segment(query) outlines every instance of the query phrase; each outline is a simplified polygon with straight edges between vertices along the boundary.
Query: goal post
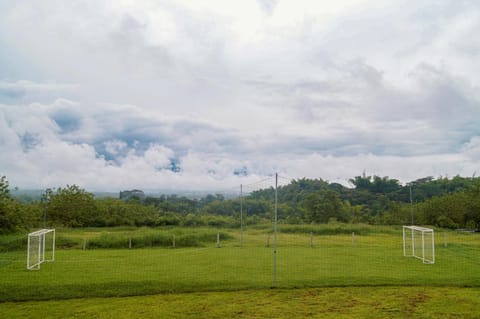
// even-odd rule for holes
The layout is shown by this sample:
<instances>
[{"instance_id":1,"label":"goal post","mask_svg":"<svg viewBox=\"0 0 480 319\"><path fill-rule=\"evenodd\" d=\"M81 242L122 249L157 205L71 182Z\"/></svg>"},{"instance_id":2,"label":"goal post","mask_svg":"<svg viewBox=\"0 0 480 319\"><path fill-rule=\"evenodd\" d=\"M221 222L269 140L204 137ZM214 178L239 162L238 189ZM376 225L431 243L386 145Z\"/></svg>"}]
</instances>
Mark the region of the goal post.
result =
<instances>
[{"instance_id":1,"label":"goal post","mask_svg":"<svg viewBox=\"0 0 480 319\"><path fill-rule=\"evenodd\" d=\"M420 259L423 263L428 264L435 264L435 252L434 231L433 229L424 227L416 226L403 226L403 250L404 256L409 257L414 257Z\"/></svg>"},{"instance_id":2,"label":"goal post","mask_svg":"<svg viewBox=\"0 0 480 319\"><path fill-rule=\"evenodd\" d=\"M40 265L44 262L53 262L55 258L55 229L42 229L28 234L27 251L27 269L29 270L40 269Z\"/></svg>"}]
</instances>

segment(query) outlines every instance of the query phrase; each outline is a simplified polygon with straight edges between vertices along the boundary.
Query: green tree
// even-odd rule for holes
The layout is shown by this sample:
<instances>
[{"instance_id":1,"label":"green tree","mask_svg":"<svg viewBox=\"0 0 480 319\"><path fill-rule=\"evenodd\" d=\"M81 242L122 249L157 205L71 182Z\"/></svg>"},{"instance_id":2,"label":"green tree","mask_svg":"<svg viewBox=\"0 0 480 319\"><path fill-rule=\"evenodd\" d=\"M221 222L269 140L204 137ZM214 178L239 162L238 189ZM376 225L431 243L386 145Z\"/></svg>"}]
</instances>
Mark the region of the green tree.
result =
<instances>
[{"instance_id":1,"label":"green tree","mask_svg":"<svg viewBox=\"0 0 480 319\"><path fill-rule=\"evenodd\" d=\"M321 191L307 195L302 203L303 208L305 213L305 219L307 222L320 223L327 223L332 217L340 221L346 221L343 208L338 194L331 190L321 190Z\"/></svg>"},{"instance_id":2,"label":"green tree","mask_svg":"<svg viewBox=\"0 0 480 319\"><path fill-rule=\"evenodd\" d=\"M5 175L0 178L0 199L9 199L10 197L9 183Z\"/></svg>"},{"instance_id":3,"label":"green tree","mask_svg":"<svg viewBox=\"0 0 480 319\"><path fill-rule=\"evenodd\" d=\"M13 232L20 229L38 226L39 218L39 212L38 205L32 204L24 205L10 195L9 183L6 177L2 176L0 179L0 233L6 233Z\"/></svg>"},{"instance_id":4,"label":"green tree","mask_svg":"<svg viewBox=\"0 0 480 319\"><path fill-rule=\"evenodd\" d=\"M64 188L58 188L56 192L51 194L47 208L47 226L52 224L69 227L76 227L89 226L95 223L96 216L98 216L93 194L87 192L76 185L68 185Z\"/></svg>"},{"instance_id":5,"label":"green tree","mask_svg":"<svg viewBox=\"0 0 480 319\"><path fill-rule=\"evenodd\" d=\"M366 176L364 172L362 176L355 176L354 178L349 180L350 183L354 185L355 189L360 190L367 190L369 191L371 189L372 181L371 182L372 177L370 176Z\"/></svg>"},{"instance_id":6,"label":"green tree","mask_svg":"<svg viewBox=\"0 0 480 319\"><path fill-rule=\"evenodd\" d=\"M0 231L3 233L12 232L16 227L15 214L13 210L14 206L14 202L10 195L8 179L3 175L0 179Z\"/></svg>"}]
</instances>

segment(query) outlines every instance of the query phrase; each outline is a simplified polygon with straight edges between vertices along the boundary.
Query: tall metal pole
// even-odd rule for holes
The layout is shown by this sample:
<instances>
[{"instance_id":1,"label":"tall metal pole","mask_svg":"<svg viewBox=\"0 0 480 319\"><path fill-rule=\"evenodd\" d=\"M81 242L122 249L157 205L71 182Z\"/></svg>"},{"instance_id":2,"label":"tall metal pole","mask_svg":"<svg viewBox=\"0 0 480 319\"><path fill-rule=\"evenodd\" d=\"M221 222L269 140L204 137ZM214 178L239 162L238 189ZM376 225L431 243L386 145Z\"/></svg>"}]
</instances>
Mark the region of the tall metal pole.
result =
<instances>
[{"instance_id":1,"label":"tall metal pole","mask_svg":"<svg viewBox=\"0 0 480 319\"><path fill-rule=\"evenodd\" d=\"M43 222L43 229L46 229L46 220L47 208L47 204L45 201L44 206Z\"/></svg>"},{"instance_id":2,"label":"tall metal pole","mask_svg":"<svg viewBox=\"0 0 480 319\"><path fill-rule=\"evenodd\" d=\"M50 198L50 190L48 187L45 191L44 197L44 201L43 222L43 228L46 229L47 210L48 203Z\"/></svg>"},{"instance_id":3,"label":"tall metal pole","mask_svg":"<svg viewBox=\"0 0 480 319\"><path fill-rule=\"evenodd\" d=\"M243 246L243 187L241 183L240 188L240 211L241 227L240 242L242 248Z\"/></svg>"},{"instance_id":4,"label":"tall metal pole","mask_svg":"<svg viewBox=\"0 0 480 319\"><path fill-rule=\"evenodd\" d=\"M276 277L276 263L277 243L277 203L278 197L277 193L278 179L278 173L276 173L275 176L275 194L274 215L274 254L273 275L273 287L276 287L277 282Z\"/></svg>"},{"instance_id":5,"label":"tall metal pole","mask_svg":"<svg viewBox=\"0 0 480 319\"><path fill-rule=\"evenodd\" d=\"M409 187L410 193L410 202L411 206L410 204L411 219L411 223L412 227L414 224L413 207L412 189L411 184L410 183Z\"/></svg>"}]
</instances>

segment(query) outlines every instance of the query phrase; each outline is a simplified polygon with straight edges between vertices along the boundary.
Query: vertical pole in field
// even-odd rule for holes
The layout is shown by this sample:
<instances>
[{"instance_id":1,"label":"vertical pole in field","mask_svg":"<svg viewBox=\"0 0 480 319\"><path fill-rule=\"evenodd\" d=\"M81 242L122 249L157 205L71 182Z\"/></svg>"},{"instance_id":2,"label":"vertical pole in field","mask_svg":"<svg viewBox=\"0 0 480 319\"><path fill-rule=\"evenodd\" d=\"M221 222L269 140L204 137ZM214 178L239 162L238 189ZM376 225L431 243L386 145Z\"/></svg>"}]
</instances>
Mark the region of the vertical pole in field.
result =
<instances>
[{"instance_id":1,"label":"vertical pole in field","mask_svg":"<svg viewBox=\"0 0 480 319\"><path fill-rule=\"evenodd\" d=\"M43 218L43 227L45 230L46 226L46 217L47 209L47 205L48 204L44 203L44 207Z\"/></svg>"},{"instance_id":2,"label":"vertical pole in field","mask_svg":"<svg viewBox=\"0 0 480 319\"><path fill-rule=\"evenodd\" d=\"M313 232L310 232L310 247L313 247Z\"/></svg>"},{"instance_id":3,"label":"vertical pole in field","mask_svg":"<svg viewBox=\"0 0 480 319\"><path fill-rule=\"evenodd\" d=\"M47 212L49 202L50 198L51 190L50 188L47 188L42 196L44 201L43 218L43 226L44 230L46 228Z\"/></svg>"},{"instance_id":4,"label":"vertical pole in field","mask_svg":"<svg viewBox=\"0 0 480 319\"><path fill-rule=\"evenodd\" d=\"M52 257L51 261L53 262L55 259L55 248L56 232L54 228L53 232L53 236L52 249Z\"/></svg>"},{"instance_id":5,"label":"vertical pole in field","mask_svg":"<svg viewBox=\"0 0 480 319\"><path fill-rule=\"evenodd\" d=\"M217 238L216 247L219 248L220 246L220 234L221 233L217 232Z\"/></svg>"},{"instance_id":6,"label":"vertical pole in field","mask_svg":"<svg viewBox=\"0 0 480 319\"><path fill-rule=\"evenodd\" d=\"M416 256L415 253L415 233L414 229L411 229L412 246L412 256Z\"/></svg>"},{"instance_id":7,"label":"vertical pole in field","mask_svg":"<svg viewBox=\"0 0 480 319\"><path fill-rule=\"evenodd\" d=\"M403 226L403 251L405 257L406 255L406 239L405 226Z\"/></svg>"},{"instance_id":8,"label":"vertical pole in field","mask_svg":"<svg viewBox=\"0 0 480 319\"><path fill-rule=\"evenodd\" d=\"M84 238L83 241L83 246L82 247L85 252L86 248L86 238Z\"/></svg>"},{"instance_id":9,"label":"vertical pole in field","mask_svg":"<svg viewBox=\"0 0 480 319\"><path fill-rule=\"evenodd\" d=\"M39 241L40 241L39 243L38 250L38 259L37 257L38 262L37 269L40 269L40 264L42 260L41 260L41 235L39 236L37 236Z\"/></svg>"},{"instance_id":10,"label":"vertical pole in field","mask_svg":"<svg viewBox=\"0 0 480 319\"><path fill-rule=\"evenodd\" d=\"M43 227L45 230L46 226L46 220L47 208L47 204L48 198L47 191L45 191L45 198L43 214Z\"/></svg>"},{"instance_id":11,"label":"vertical pole in field","mask_svg":"<svg viewBox=\"0 0 480 319\"><path fill-rule=\"evenodd\" d=\"M352 232L352 246L356 245L355 244L355 232Z\"/></svg>"},{"instance_id":12,"label":"vertical pole in field","mask_svg":"<svg viewBox=\"0 0 480 319\"><path fill-rule=\"evenodd\" d=\"M410 195L410 206L411 220L411 224L413 227L414 223L413 208L413 203L412 190L411 183L410 185L409 189Z\"/></svg>"},{"instance_id":13,"label":"vertical pole in field","mask_svg":"<svg viewBox=\"0 0 480 319\"><path fill-rule=\"evenodd\" d=\"M433 258L432 259L432 263L435 263L435 244L434 235L434 231L432 228L432 235L431 233L432 239L432 254Z\"/></svg>"},{"instance_id":14,"label":"vertical pole in field","mask_svg":"<svg viewBox=\"0 0 480 319\"><path fill-rule=\"evenodd\" d=\"M243 187L241 183L240 188L240 219L241 223L240 244L242 248L243 246Z\"/></svg>"},{"instance_id":15,"label":"vertical pole in field","mask_svg":"<svg viewBox=\"0 0 480 319\"><path fill-rule=\"evenodd\" d=\"M31 269L29 268L30 264L30 245L31 237L29 233L28 237L27 248L27 269Z\"/></svg>"},{"instance_id":16,"label":"vertical pole in field","mask_svg":"<svg viewBox=\"0 0 480 319\"><path fill-rule=\"evenodd\" d=\"M277 192L278 182L278 173L276 173L275 176L275 194L274 215L274 253L273 274L273 287L276 287L277 282L276 275L276 263L277 243L277 204L278 196Z\"/></svg>"},{"instance_id":17,"label":"vertical pole in field","mask_svg":"<svg viewBox=\"0 0 480 319\"><path fill-rule=\"evenodd\" d=\"M45 233L41 236L42 240L42 255L41 262L44 262L45 260L45 255L46 239L46 233Z\"/></svg>"},{"instance_id":18,"label":"vertical pole in field","mask_svg":"<svg viewBox=\"0 0 480 319\"><path fill-rule=\"evenodd\" d=\"M425 262L425 244L424 237L425 231L422 230L422 260L424 264Z\"/></svg>"}]
</instances>

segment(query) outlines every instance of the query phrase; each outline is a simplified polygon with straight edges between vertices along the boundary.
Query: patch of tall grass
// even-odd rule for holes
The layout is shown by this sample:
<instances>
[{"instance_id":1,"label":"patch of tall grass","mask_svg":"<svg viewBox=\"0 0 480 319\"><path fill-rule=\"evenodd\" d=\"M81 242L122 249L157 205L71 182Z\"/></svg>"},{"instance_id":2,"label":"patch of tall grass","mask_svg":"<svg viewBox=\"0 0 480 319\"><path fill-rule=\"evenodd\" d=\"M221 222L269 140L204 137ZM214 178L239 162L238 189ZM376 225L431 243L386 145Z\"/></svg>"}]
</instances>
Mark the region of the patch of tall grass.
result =
<instances>
[{"instance_id":1,"label":"patch of tall grass","mask_svg":"<svg viewBox=\"0 0 480 319\"><path fill-rule=\"evenodd\" d=\"M5 252L14 251L22 249L26 249L27 243L27 236L22 234L10 234L8 235L4 235L0 236L0 252Z\"/></svg>"},{"instance_id":2,"label":"patch of tall grass","mask_svg":"<svg viewBox=\"0 0 480 319\"><path fill-rule=\"evenodd\" d=\"M350 234L354 233L358 235L367 235L375 233L394 234L401 232L401 227L385 226L362 224L331 223L327 224L319 224L297 225L280 224L278 227L278 231L283 233L302 234L327 235L331 235Z\"/></svg>"},{"instance_id":3,"label":"patch of tall grass","mask_svg":"<svg viewBox=\"0 0 480 319\"><path fill-rule=\"evenodd\" d=\"M162 247L203 247L207 245L212 245L216 242L218 232L213 229L199 229L201 230L172 228L166 231L165 230L147 229L143 231L131 232L115 232L109 233L103 232L97 237L92 238L86 241L86 249L105 248L113 248L117 249L126 248L139 248ZM231 235L225 232L219 232L221 240L232 239Z\"/></svg>"},{"instance_id":4,"label":"patch of tall grass","mask_svg":"<svg viewBox=\"0 0 480 319\"><path fill-rule=\"evenodd\" d=\"M110 249L164 247L202 247L215 244L218 233L221 241L232 239L232 235L225 231L218 232L215 228L189 228L171 227L153 228L143 227L139 228L135 227L117 227L113 228L96 228L74 229L57 229L56 244L57 249ZM0 252L19 251L26 250L28 233L19 233L8 235L0 236Z\"/></svg>"}]
</instances>

